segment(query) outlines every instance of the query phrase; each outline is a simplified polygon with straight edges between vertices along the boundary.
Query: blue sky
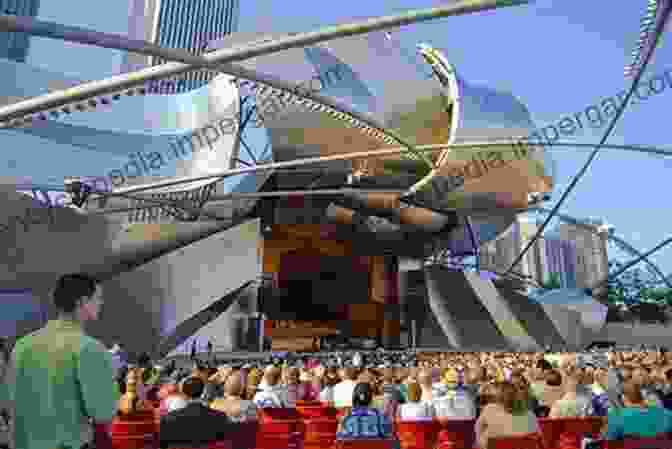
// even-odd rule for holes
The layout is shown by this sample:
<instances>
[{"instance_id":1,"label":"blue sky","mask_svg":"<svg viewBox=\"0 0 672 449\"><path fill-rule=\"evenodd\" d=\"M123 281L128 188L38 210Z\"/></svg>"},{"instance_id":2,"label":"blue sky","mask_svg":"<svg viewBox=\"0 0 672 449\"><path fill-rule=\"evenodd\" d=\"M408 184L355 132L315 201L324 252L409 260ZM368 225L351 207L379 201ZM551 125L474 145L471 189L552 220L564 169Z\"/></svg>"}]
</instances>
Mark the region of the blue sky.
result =
<instances>
[{"instance_id":1,"label":"blue sky","mask_svg":"<svg viewBox=\"0 0 672 449\"><path fill-rule=\"evenodd\" d=\"M444 50L461 75L470 82L510 91L527 105L537 126L554 123L628 87L629 81L623 77L623 69L639 36L639 21L646 7L646 0L615 2L611 0L540 0L529 6L508 8L475 15L450 18L403 28L393 33L412 52L416 42L424 41ZM640 249L648 250L670 234L667 225L670 214L666 196L672 163L665 159L604 149L563 207L561 212L581 217L602 217L615 226L618 234ZM306 31L344 21L399 12L408 9L435 6L446 2L410 0L383 0L320 2L302 0L241 0L239 31ZM114 74L121 59L120 52L67 44L68 56L64 58L63 43L40 39L33 43L30 62L85 78L95 78ZM668 147L669 131L664 124L672 94L669 85L663 93L627 110L608 143L646 144ZM117 33L127 33L126 10L114 2L91 2L83 0L43 0L40 18ZM562 148L553 151L557 169L555 200L588 156L588 152ZM672 67L671 48L664 44L656 53L651 70L655 73ZM672 247L658 253L654 258L665 272L672 272ZM574 135L576 142L598 142L606 127Z\"/></svg>"}]
</instances>

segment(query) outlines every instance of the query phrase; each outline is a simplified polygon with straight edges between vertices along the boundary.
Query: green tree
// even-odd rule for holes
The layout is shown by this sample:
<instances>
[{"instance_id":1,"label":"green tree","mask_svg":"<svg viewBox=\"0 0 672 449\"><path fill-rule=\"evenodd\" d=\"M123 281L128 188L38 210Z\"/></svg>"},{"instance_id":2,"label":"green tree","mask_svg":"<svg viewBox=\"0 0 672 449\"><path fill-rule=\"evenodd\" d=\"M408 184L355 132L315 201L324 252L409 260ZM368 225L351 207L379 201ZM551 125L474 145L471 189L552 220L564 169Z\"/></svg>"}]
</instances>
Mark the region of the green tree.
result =
<instances>
[{"instance_id":1,"label":"green tree","mask_svg":"<svg viewBox=\"0 0 672 449\"><path fill-rule=\"evenodd\" d=\"M549 290L558 289L562 288L562 286L559 273L551 273L549 277L548 281L545 282L541 284L543 288Z\"/></svg>"}]
</instances>

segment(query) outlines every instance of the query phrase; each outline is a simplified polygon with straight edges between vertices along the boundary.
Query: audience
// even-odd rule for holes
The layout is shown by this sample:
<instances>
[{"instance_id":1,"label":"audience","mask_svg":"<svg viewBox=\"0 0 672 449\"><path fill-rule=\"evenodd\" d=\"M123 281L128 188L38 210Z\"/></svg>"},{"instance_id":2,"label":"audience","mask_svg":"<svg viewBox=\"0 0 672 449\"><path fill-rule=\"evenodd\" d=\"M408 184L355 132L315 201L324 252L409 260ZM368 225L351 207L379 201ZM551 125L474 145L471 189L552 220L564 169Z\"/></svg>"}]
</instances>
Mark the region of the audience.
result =
<instances>
[{"instance_id":1,"label":"audience","mask_svg":"<svg viewBox=\"0 0 672 449\"><path fill-rule=\"evenodd\" d=\"M495 402L489 404L484 407L476 423L476 434L480 449L488 449L488 442L492 438L511 436L537 432L541 431L536 417L528 407L528 397L522 397L517 389L510 383L499 383L496 387L496 393Z\"/></svg>"},{"instance_id":2,"label":"audience","mask_svg":"<svg viewBox=\"0 0 672 449\"><path fill-rule=\"evenodd\" d=\"M476 405L474 399L471 395L470 391L460 386L457 372L452 369L446 369L443 377L443 381L440 388L436 389L436 397L433 401L436 411L437 418L454 419L472 419L476 417Z\"/></svg>"},{"instance_id":3,"label":"audience","mask_svg":"<svg viewBox=\"0 0 672 449\"><path fill-rule=\"evenodd\" d=\"M335 407L352 407L353 405L352 400L358 374L356 368L352 366L348 366L343 371L343 380L335 385L333 389L333 402Z\"/></svg>"},{"instance_id":4,"label":"audience","mask_svg":"<svg viewBox=\"0 0 672 449\"><path fill-rule=\"evenodd\" d=\"M382 413L378 410L370 407L372 396L370 385L366 383L359 383L354 386L352 400L352 410L350 414L344 417L341 428L337 434L337 439L341 440L356 439L392 439L394 435L391 421Z\"/></svg>"},{"instance_id":5,"label":"audience","mask_svg":"<svg viewBox=\"0 0 672 449\"><path fill-rule=\"evenodd\" d=\"M626 436L645 437L652 437L672 432L672 412L647 402L642 392L641 386L637 381L631 380L624 383L623 388L623 408L616 408L609 411L608 418L607 438L611 440L622 439Z\"/></svg>"},{"instance_id":6,"label":"audience","mask_svg":"<svg viewBox=\"0 0 672 449\"><path fill-rule=\"evenodd\" d=\"M581 417L590 416L594 414L592 406L592 398L578 392L582 380L579 372L575 371L566 375L563 387L564 394L561 398L554 402L550 409L549 418L573 417Z\"/></svg>"},{"instance_id":7,"label":"audience","mask_svg":"<svg viewBox=\"0 0 672 449\"><path fill-rule=\"evenodd\" d=\"M280 368L273 366L269 366L264 374L263 381L259 386L259 390L254 397L254 401L259 408L276 408L289 407L289 401L286 390L280 383L282 372Z\"/></svg>"},{"instance_id":8,"label":"audience","mask_svg":"<svg viewBox=\"0 0 672 449\"><path fill-rule=\"evenodd\" d=\"M421 402L421 398L422 390L420 385L416 382L412 382L407 385L407 393L408 401L405 403L400 405L398 415L399 419L405 421L409 420L413 421L418 420L430 420L436 417L436 411L433 404L428 401Z\"/></svg>"},{"instance_id":9,"label":"audience","mask_svg":"<svg viewBox=\"0 0 672 449\"><path fill-rule=\"evenodd\" d=\"M361 354L361 367L353 362L354 351L325 353L300 358L290 354L240 362L212 361L207 366L195 357L191 368L177 368L175 361L154 363L144 354L136 364L141 394L150 400L161 416L161 447L193 447L211 442L233 440L247 431L254 437L259 408L294 408L298 401L320 401L340 409L338 439L383 438L398 446L393 437L394 421L426 421L471 420L481 449L487 449L490 439L539 432L539 418L557 419L596 416L605 418L604 438L621 439L631 436L652 436L672 431L671 411L663 409L672 405L672 354L642 350L575 353L566 351L547 353L417 353L378 351ZM111 365L108 375L115 398L126 389L125 375L130 366L124 365L114 374ZM96 311L90 306L82 309L84 319ZM105 423L104 412L93 418ZM88 303L86 291L78 305ZM73 444L88 441L83 436ZM109 360L113 353L105 351Z\"/></svg>"},{"instance_id":10,"label":"audience","mask_svg":"<svg viewBox=\"0 0 672 449\"><path fill-rule=\"evenodd\" d=\"M182 393L186 396L187 404L183 408L171 412L161 418L159 437L159 444L161 449L165 449L173 447L188 447L208 444L210 442L230 440L235 432L235 425L229 418L226 413L211 409L204 404L201 398L203 393L205 384L201 378L192 376L182 382Z\"/></svg>"}]
</instances>

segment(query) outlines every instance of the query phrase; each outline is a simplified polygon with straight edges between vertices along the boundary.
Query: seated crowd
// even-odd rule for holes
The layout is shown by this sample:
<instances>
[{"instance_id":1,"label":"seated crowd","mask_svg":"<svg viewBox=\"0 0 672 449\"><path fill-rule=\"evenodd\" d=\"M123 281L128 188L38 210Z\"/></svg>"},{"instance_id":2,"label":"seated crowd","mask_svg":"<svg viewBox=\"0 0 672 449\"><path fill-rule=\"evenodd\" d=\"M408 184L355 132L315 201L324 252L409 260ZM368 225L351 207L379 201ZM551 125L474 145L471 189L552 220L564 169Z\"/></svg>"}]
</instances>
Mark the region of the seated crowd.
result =
<instances>
[{"instance_id":1,"label":"seated crowd","mask_svg":"<svg viewBox=\"0 0 672 449\"><path fill-rule=\"evenodd\" d=\"M601 417L603 421L602 438L616 440L626 437L650 437L672 433L672 354L661 351L630 351L603 353L461 353L407 354L403 357L383 351L379 351L343 360L343 354L326 354L322 357L294 361L264 360L222 364L217 369L196 362L192 369L176 369L174 361L164 368L152 366L147 356L138 362L142 372L137 388L139 398L157 403L161 414L160 437L162 447L182 447L225 439L235 424L257 421L263 408L295 408L298 401L320 401L343 411L336 439L376 438L396 439L395 422L414 421L474 420L475 445L482 449L488 449L489 439L541 432L538 418ZM123 394L125 386L125 369L119 374L119 386Z\"/></svg>"}]
</instances>

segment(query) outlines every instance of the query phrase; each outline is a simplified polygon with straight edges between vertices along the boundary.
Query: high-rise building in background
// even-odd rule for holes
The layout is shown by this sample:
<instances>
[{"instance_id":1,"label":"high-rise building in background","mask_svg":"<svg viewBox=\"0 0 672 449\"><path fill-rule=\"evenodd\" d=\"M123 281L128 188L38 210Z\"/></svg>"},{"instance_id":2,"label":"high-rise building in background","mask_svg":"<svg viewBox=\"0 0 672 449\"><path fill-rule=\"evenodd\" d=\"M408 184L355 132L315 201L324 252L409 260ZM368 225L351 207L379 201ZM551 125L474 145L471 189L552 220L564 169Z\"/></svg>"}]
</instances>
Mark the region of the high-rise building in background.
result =
<instances>
[{"instance_id":1,"label":"high-rise building in background","mask_svg":"<svg viewBox=\"0 0 672 449\"><path fill-rule=\"evenodd\" d=\"M479 256L480 267L484 270L502 273L506 271L525 247L537 231L538 225L525 216L519 215L514 223L496 239L481 246ZM525 278L538 283L544 279L543 269L545 256L543 241L537 240L519 263L513 270L514 276Z\"/></svg>"},{"instance_id":2,"label":"high-rise building in background","mask_svg":"<svg viewBox=\"0 0 672 449\"><path fill-rule=\"evenodd\" d=\"M543 242L543 247L545 252L542 282L549 282L555 277L559 283L561 288L577 288L576 275L576 248L573 242L562 240L557 230L548 233L539 239Z\"/></svg>"},{"instance_id":3,"label":"high-rise building in background","mask_svg":"<svg viewBox=\"0 0 672 449\"><path fill-rule=\"evenodd\" d=\"M536 240L520 262L514 269L514 273L540 284L547 283L554 278L558 280L561 288L590 288L608 275L607 233L598 231L606 227L601 220L591 220L582 225L577 225L562 223L555 229ZM539 224L522 215L495 240L482 245L480 249L480 265L483 270L502 273L506 271L538 230Z\"/></svg>"},{"instance_id":4,"label":"high-rise building in background","mask_svg":"<svg viewBox=\"0 0 672 449\"><path fill-rule=\"evenodd\" d=\"M129 38L144 40L165 47L185 49L195 54L203 54L209 41L218 39L237 30L239 15L239 0L129 0ZM170 94L193 90L204 85L215 76L216 72L201 70L186 73L174 80L163 80L149 90L153 93ZM125 57L120 69L121 73L132 71L164 63L163 59L128 53Z\"/></svg>"},{"instance_id":5,"label":"high-rise building in background","mask_svg":"<svg viewBox=\"0 0 672 449\"><path fill-rule=\"evenodd\" d=\"M607 242L608 234L605 232L591 232L591 230L596 231L604 227L604 223L599 220L590 220L584 224L588 226L579 226L572 224L564 223L560 224L558 230L562 240L571 242L576 249L575 266L577 288L591 288L607 277L609 269L608 263Z\"/></svg>"},{"instance_id":6,"label":"high-rise building in background","mask_svg":"<svg viewBox=\"0 0 672 449\"><path fill-rule=\"evenodd\" d=\"M27 57L30 44L30 37L27 33L13 32L0 32L0 58L13 60L19 62L26 62ZM37 16L40 4L40 0L0 0L0 13L9 15L26 16L33 17Z\"/></svg>"}]
</instances>

